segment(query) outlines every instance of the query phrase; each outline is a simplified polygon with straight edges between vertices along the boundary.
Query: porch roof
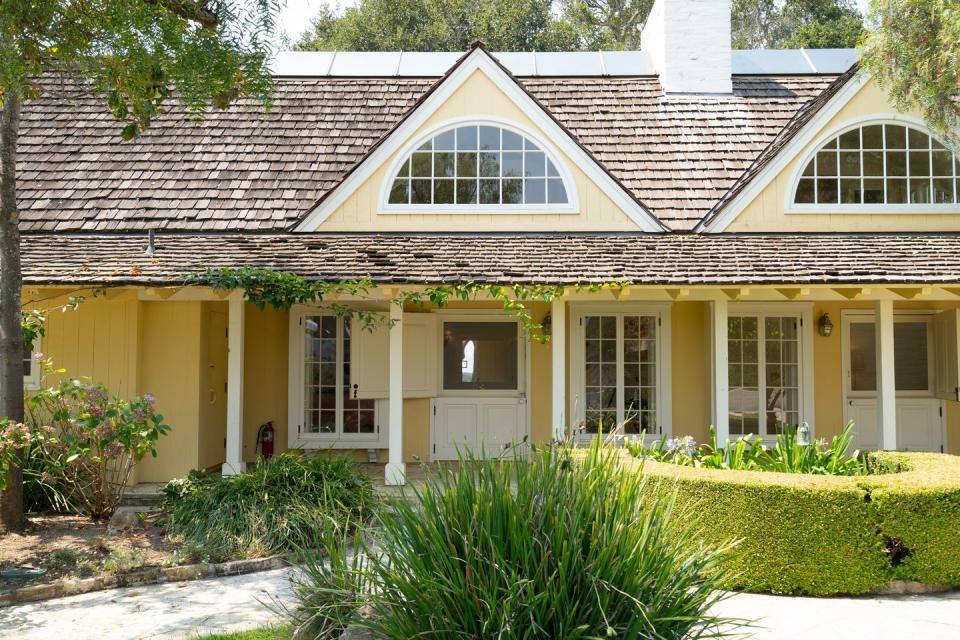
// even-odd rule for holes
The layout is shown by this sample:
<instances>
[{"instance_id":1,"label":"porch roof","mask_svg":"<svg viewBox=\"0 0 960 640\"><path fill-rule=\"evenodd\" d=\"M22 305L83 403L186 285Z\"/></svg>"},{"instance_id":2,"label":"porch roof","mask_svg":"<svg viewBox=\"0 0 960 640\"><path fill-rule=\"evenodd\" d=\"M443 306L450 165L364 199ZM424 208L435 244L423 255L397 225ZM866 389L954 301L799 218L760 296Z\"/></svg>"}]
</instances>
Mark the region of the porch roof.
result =
<instances>
[{"instance_id":1,"label":"porch roof","mask_svg":"<svg viewBox=\"0 0 960 640\"><path fill-rule=\"evenodd\" d=\"M38 285L179 284L183 275L212 267L256 266L294 272L313 279L356 279L367 277L378 283L446 283L471 280L492 283L534 283L567 284L624 281L639 285L880 284L960 284L960 233L868 234L643 234L632 233L556 234L195 234L157 233L152 255L147 254L147 234L24 234L22 241L24 283Z\"/></svg>"}]
</instances>

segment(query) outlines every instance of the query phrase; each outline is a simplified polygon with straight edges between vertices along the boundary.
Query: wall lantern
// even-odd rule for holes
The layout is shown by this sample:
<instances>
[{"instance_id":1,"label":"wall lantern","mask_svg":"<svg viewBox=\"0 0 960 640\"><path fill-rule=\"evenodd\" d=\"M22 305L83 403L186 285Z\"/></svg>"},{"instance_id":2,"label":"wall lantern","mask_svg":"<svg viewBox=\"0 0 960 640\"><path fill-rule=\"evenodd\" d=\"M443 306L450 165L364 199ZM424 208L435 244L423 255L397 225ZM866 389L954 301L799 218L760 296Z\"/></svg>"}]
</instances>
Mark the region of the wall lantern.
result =
<instances>
[{"instance_id":1,"label":"wall lantern","mask_svg":"<svg viewBox=\"0 0 960 640\"><path fill-rule=\"evenodd\" d=\"M799 446L809 446L811 443L811 437L810 428L807 423L803 423L798 427L796 435L796 441Z\"/></svg>"},{"instance_id":2,"label":"wall lantern","mask_svg":"<svg viewBox=\"0 0 960 640\"><path fill-rule=\"evenodd\" d=\"M552 332L552 314L547 314L542 322L542 331L545 336L550 336Z\"/></svg>"},{"instance_id":3,"label":"wall lantern","mask_svg":"<svg viewBox=\"0 0 960 640\"><path fill-rule=\"evenodd\" d=\"M833 324L829 317L828 313L823 313L818 322L818 331L820 335L824 337L828 337L832 334L833 328Z\"/></svg>"}]
</instances>

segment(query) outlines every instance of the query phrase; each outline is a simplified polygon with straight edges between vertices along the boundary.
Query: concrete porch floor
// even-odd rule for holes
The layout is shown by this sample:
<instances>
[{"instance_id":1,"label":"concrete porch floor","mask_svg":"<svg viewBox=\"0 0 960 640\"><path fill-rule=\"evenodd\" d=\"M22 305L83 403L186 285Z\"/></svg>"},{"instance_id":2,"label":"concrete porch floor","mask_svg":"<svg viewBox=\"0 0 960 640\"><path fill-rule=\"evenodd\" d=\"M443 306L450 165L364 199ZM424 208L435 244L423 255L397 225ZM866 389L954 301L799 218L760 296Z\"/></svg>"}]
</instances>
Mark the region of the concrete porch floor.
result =
<instances>
[{"instance_id":1,"label":"concrete porch floor","mask_svg":"<svg viewBox=\"0 0 960 640\"><path fill-rule=\"evenodd\" d=\"M456 469L458 462L438 462L434 463L408 463L406 467L407 484L403 486L386 486L384 479L384 472L385 464L379 463L362 463L358 465L361 472L371 478L375 491L382 496L401 496L405 491L409 494L411 488L421 488L425 485L428 473L443 468Z\"/></svg>"}]
</instances>

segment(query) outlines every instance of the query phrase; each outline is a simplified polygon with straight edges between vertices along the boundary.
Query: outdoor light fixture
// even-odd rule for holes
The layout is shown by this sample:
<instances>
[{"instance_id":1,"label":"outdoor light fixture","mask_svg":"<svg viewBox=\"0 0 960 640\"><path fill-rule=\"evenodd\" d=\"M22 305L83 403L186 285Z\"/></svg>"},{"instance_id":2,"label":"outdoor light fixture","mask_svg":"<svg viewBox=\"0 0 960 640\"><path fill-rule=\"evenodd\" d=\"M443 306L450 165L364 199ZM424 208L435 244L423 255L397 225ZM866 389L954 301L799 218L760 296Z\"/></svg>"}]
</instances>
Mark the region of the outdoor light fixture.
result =
<instances>
[{"instance_id":1,"label":"outdoor light fixture","mask_svg":"<svg viewBox=\"0 0 960 640\"><path fill-rule=\"evenodd\" d=\"M798 427L796 435L796 441L798 445L803 446L809 446L811 443L810 432L810 428L808 424L804 423Z\"/></svg>"},{"instance_id":2,"label":"outdoor light fixture","mask_svg":"<svg viewBox=\"0 0 960 640\"><path fill-rule=\"evenodd\" d=\"M824 337L828 337L832 334L833 328L833 324L829 317L828 313L823 313L819 319L818 326L818 331L820 335Z\"/></svg>"},{"instance_id":3,"label":"outdoor light fixture","mask_svg":"<svg viewBox=\"0 0 960 640\"><path fill-rule=\"evenodd\" d=\"M550 336L552 332L552 314L547 314L544 319L542 323L542 330L544 335Z\"/></svg>"}]
</instances>

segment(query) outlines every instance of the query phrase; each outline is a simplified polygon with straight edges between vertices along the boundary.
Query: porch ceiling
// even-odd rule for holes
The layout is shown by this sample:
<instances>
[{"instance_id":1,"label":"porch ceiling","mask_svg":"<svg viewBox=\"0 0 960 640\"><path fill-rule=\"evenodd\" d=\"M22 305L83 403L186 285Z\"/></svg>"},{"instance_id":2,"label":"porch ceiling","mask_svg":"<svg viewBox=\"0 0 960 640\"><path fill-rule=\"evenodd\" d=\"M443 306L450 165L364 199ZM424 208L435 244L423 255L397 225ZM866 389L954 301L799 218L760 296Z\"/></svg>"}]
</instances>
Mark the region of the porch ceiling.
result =
<instances>
[{"instance_id":1,"label":"porch ceiling","mask_svg":"<svg viewBox=\"0 0 960 640\"><path fill-rule=\"evenodd\" d=\"M960 233L916 234L576 234L157 234L153 253L148 256L146 234L57 234L25 234L22 241L24 282L35 285L171 285L181 283L182 275L211 267L256 266L294 272L315 279L357 279L368 276L378 283L445 283L470 280L494 283L545 283L565 285L622 281L642 286L859 285L960 285Z\"/></svg>"}]
</instances>

